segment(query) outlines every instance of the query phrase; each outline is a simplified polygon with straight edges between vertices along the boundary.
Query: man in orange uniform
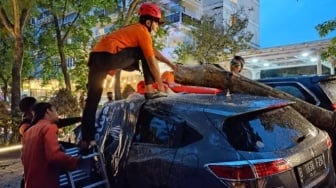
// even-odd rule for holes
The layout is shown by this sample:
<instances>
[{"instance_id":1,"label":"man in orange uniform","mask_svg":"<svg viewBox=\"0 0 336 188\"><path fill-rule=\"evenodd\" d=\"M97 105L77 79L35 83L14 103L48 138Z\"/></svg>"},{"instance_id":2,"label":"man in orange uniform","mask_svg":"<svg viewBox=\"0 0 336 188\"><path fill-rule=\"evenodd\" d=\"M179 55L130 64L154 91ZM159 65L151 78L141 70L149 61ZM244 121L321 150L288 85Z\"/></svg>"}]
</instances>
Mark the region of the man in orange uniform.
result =
<instances>
[{"instance_id":1,"label":"man in orange uniform","mask_svg":"<svg viewBox=\"0 0 336 188\"><path fill-rule=\"evenodd\" d=\"M58 140L58 128L56 124L58 120L58 115L54 107L48 103L40 102L42 103L35 104L33 108L34 118L33 116L32 126L27 129L23 135L22 141L23 145L22 150L22 160L24 168L25 184L25 188L35 188L42 187L55 188L59 187L59 175L62 170L73 170L76 168L79 158L69 156L62 152Z\"/></svg>"},{"instance_id":2,"label":"man in orange uniform","mask_svg":"<svg viewBox=\"0 0 336 188\"><path fill-rule=\"evenodd\" d=\"M161 12L159 7L153 3L143 3L138 12L140 17L138 23L126 26L105 36L95 45L90 54L89 61L88 91L87 98L82 117L82 140L79 146L83 149L87 148L90 142L94 141L95 129L95 115L100 98L101 98L103 81L108 73L112 70L120 69L130 71L139 70L139 61L140 59L146 87L145 99L150 99L167 96L161 79L157 59L174 69L177 67L161 54L158 50L154 49L151 35L151 31L155 32L159 29L159 25L163 23L161 17ZM155 91L151 84L155 82L158 84L158 91Z\"/></svg>"}]
</instances>

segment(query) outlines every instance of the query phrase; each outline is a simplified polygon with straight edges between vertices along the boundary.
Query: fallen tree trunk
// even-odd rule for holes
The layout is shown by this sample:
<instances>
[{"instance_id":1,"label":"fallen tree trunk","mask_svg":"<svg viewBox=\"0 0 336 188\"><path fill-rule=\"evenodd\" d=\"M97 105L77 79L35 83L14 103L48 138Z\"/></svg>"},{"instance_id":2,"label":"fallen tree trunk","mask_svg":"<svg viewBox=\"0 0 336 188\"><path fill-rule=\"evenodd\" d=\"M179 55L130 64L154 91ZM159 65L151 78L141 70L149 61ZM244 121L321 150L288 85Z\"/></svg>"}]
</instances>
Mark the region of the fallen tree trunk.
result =
<instances>
[{"instance_id":1,"label":"fallen tree trunk","mask_svg":"<svg viewBox=\"0 0 336 188\"><path fill-rule=\"evenodd\" d=\"M177 71L175 71L175 81L180 84L201 86L218 88L235 93L242 93L263 96L269 96L279 98L288 99L296 102L292 106L317 127L321 129L329 132L333 132L335 127L335 123L336 117L335 112L330 111L311 104L284 92L275 89L262 83L252 80L240 75L230 72L211 64L202 64L204 65L188 66L179 66Z\"/></svg>"}]
</instances>

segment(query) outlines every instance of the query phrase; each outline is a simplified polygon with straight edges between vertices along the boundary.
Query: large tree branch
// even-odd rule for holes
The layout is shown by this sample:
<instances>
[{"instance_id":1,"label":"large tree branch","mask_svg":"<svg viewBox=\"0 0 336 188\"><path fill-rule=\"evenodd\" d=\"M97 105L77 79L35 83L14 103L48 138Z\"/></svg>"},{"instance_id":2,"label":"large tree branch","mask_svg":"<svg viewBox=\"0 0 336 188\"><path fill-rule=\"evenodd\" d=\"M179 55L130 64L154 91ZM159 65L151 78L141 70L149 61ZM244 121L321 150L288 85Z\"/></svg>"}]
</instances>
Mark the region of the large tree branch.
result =
<instances>
[{"instance_id":1,"label":"large tree branch","mask_svg":"<svg viewBox=\"0 0 336 188\"><path fill-rule=\"evenodd\" d=\"M28 17L29 12L30 10L25 8L23 10L22 8L20 19L20 26L21 30L22 30Z\"/></svg>"},{"instance_id":2,"label":"large tree branch","mask_svg":"<svg viewBox=\"0 0 336 188\"><path fill-rule=\"evenodd\" d=\"M0 3L0 19L2 23L3 26L14 36L15 36L14 31L14 27L13 25L8 18L8 17L5 11L1 2Z\"/></svg>"},{"instance_id":3,"label":"large tree branch","mask_svg":"<svg viewBox=\"0 0 336 188\"><path fill-rule=\"evenodd\" d=\"M20 25L20 18L19 14L20 16L19 11L20 13L19 7L18 0L12 0L13 4L12 2L13 8L14 24L14 31L15 35L19 34L21 30Z\"/></svg>"},{"instance_id":4,"label":"large tree branch","mask_svg":"<svg viewBox=\"0 0 336 188\"><path fill-rule=\"evenodd\" d=\"M325 109L319 107L306 102L289 94L275 89L271 87L253 80L251 80L243 76L229 72L210 64L205 64L197 66L180 66L175 73L175 79L177 83L185 84L219 88L225 91L229 90L230 92L241 93L263 96L269 96L291 100L296 102L292 106L305 117L316 126L321 129L331 132L335 129L336 112L329 111ZM317 119L317 115L319 116Z\"/></svg>"},{"instance_id":5,"label":"large tree branch","mask_svg":"<svg viewBox=\"0 0 336 188\"><path fill-rule=\"evenodd\" d=\"M129 24L132 17L132 15L134 12L140 0L133 0L129 7L126 18L125 19L125 25L128 25Z\"/></svg>"},{"instance_id":6,"label":"large tree branch","mask_svg":"<svg viewBox=\"0 0 336 188\"><path fill-rule=\"evenodd\" d=\"M36 3L36 0L29 0L28 3L26 3L24 7L22 7L20 19L19 22L20 20L20 26L21 30L23 29L27 20L31 9L33 4ZM19 0L21 1L23 0Z\"/></svg>"},{"instance_id":7,"label":"large tree branch","mask_svg":"<svg viewBox=\"0 0 336 188\"><path fill-rule=\"evenodd\" d=\"M74 25L79 17L81 12L79 10L76 14L76 16L68 26L68 27L63 36L62 41L66 39Z\"/></svg>"}]
</instances>

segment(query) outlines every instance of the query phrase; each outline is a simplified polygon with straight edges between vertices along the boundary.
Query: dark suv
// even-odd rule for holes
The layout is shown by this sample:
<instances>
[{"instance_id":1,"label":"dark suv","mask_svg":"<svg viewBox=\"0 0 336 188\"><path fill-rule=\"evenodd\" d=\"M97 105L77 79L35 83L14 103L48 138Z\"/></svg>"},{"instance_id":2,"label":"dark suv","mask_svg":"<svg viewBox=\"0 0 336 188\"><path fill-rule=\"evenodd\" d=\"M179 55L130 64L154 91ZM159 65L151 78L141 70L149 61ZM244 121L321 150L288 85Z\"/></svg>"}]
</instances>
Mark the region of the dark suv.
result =
<instances>
[{"instance_id":1,"label":"dark suv","mask_svg":"<svg viewBox=\"0 0 336 188\"><path fill-rule=\"evenodd\" d=\"M306 101L310 103L332 111L336 111L336 76L330 76L324 75L320 76L314 75L308 76L284 77L268 78L257 80L274 88L288 93L296 97Z\"/></svg>"},{"instance_id":2,"label":"dark suv","mask_svg":"<svg viewBox=\"0 0 336 188\"><path fill-rule=\"evenodd\" d=\"M145 100L143 96L135 94L130 98L106 104L98 115L96 124L97 128L96 140L106 160L106 168L114 187L182 187L323 187L335 187L335 177L330 150L331 146L331 141L327 133L315 127L290 106L291 102L283 99L246 95L233 94L229 96L223 95L189 94L177 94L172 96L150 100Z\"/></svg>"}]
</instances>

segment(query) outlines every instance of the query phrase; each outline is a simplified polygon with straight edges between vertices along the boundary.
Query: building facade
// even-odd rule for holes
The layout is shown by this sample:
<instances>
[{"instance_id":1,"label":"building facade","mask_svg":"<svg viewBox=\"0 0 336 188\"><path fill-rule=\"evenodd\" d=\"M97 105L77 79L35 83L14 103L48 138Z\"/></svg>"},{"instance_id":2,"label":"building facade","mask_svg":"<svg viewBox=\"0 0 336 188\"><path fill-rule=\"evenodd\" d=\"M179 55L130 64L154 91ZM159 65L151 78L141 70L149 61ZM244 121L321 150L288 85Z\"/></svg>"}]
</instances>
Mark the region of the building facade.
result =
<instances>
[{"instance_id":1,"label":"building facade","mask_svg":"<svg viewBox=\"0 0 336 188\"><path fill-rule=\"evenodd\" d=\"M310 75L314 74L319 75L332 75L335 73L333 63L326 60L322 60L320 56L321 52L325 50L328 46L331 40L320 40L318 41L314 41L301 43L297 44L260 49L243 51L238 54L244 57L246 63L242 72L243 75L249 78L254 79L274 77L279 77L299 75Z\"/></svg>"}]
</instances>

